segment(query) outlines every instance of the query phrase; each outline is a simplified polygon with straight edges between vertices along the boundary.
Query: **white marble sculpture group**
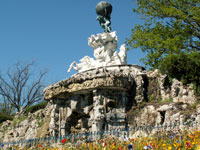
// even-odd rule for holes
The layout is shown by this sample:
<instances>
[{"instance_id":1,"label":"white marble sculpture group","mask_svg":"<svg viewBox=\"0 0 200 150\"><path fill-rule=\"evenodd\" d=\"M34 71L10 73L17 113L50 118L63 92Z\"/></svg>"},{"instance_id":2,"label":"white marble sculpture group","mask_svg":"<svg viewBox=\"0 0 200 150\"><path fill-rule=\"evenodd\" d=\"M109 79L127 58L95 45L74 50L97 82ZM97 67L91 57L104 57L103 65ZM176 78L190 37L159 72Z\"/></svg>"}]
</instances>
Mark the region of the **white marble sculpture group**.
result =
<instances>
[{"instance_id":1,"label":"white marble sculpture group","mask_svg":"<svg viewBox=\"0 0 200 150\"><path fill-rule=\"evenodd\" d=\"M95 68L113 65L118 65L127 64L126 55L127 57L127 50L124 43L120 48L120 52L119 52L116 51L117 47L117 41L118 41L117 37L116 32L110 32L112 33L103 32L105 33L97 34L97 36L93 35L90 35L92 36L88 38L88 45L93 48L94 52L94 55L95 59L88 56L86 56L79 60L80 62L81 63L72 62L68 70L69 73L72 70L70 69L74 69L79 72L80 72Z\"/></svg>"}]
</instances>

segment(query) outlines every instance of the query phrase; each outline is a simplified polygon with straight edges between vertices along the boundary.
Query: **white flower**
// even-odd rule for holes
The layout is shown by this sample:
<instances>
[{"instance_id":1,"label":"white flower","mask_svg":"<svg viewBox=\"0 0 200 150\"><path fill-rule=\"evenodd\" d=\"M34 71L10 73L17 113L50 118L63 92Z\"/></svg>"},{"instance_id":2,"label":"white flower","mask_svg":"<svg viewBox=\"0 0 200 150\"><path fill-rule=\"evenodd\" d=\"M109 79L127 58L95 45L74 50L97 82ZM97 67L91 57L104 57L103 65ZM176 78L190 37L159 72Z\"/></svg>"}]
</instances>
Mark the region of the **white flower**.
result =
<instances>
[{"instance_id":1,"label":"white flower","mask_svg":"<svg viewBox=\"0 0 200 150\"><path fill-rule=\"evenodd\" d=\"M149 150L147 149L152 149L152 146L150 145L148 145L143 148L146 149Z\"/></svg>"}]
</instances>

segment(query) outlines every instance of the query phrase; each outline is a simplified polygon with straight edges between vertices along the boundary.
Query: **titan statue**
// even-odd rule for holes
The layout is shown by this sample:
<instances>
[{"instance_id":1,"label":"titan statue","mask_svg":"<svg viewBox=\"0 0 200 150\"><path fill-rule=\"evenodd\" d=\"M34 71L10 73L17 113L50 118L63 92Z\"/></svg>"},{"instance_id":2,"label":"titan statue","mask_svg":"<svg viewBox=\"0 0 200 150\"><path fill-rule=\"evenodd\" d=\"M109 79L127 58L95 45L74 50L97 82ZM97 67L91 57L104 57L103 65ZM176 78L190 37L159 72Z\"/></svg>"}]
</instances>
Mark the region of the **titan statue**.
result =
<instances>
[{"instance_id":1,"label":"titan statue","mask_svg":"<svg viewBox=\"0 0 200 150\"><path fill-rule=\"evenodd\" d=\"M99 2L96 6L96 12L98 16L97 15L97 20L98 20L101 26L104 30L104 32L111 32L111 26L110 28L111 23L110 19L110 15L112 11L112 5L105 1L103 1Z\"/></svg>"},{"instance_id":2,"label":"titan statue","mask_svg":"<svg viewBox=\"0 0 200 150\"><path fill-rule=\"evenodd\" d=\"M91 35L88 40L88 44L92 49L93 47L94 54L94 58L88 57L90 56L86 56L79 60L79 63L73 62L72 63L69 67L68 72L70 72L72 68L73 69L79 72L82 72L90 69L94 69L96 68L109 66L116 65L123 65L127 64L127 49L125 46L125 44L121 45L120 50L118 53L116 50L118 46L118 39L115 31L111 32L111 28L110 15L112 11L112 5L105 1L102 1L97 4L96 8L96 12L98 16L97 19L104 30L104 32L96 35Z\"/></svg>"}]
</instances>

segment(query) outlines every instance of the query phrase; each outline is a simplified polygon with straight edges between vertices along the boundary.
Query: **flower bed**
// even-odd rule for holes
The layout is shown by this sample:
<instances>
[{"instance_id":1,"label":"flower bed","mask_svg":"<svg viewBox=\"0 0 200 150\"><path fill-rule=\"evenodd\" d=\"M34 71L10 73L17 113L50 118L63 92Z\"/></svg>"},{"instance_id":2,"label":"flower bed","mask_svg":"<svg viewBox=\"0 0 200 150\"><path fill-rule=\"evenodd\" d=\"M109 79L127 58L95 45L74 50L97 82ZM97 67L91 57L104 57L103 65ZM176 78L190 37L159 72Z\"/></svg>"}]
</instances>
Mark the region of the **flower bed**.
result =
<instances>
[{"instance_id":1,"label":"flower bed","mask_svg":"<svg viewBox=\"0 0 200 150\"><path fill-rule=\"evenodd\" d=\"M97 140L91 141L93 140L87 141L89 142L77 141L72 143L69 139L63 139L61 140L61 144L56 146L49 146L45 144L39 144L35 147L26 147L20 148L16 146L12 147L10 147L10 149L15 150L21 150L19 149L28 150L32 150L30 149L39 150L142 150L146 149L159 150L200 150L200 131L195 131L191 132L186 132L181 135L168 135L157 137L152 137L134 138L130 139L126 138L120 138L110 137L104 138ZM4 149L4 145L2 145L1 149Z\"/></svg>"}]
</instances>

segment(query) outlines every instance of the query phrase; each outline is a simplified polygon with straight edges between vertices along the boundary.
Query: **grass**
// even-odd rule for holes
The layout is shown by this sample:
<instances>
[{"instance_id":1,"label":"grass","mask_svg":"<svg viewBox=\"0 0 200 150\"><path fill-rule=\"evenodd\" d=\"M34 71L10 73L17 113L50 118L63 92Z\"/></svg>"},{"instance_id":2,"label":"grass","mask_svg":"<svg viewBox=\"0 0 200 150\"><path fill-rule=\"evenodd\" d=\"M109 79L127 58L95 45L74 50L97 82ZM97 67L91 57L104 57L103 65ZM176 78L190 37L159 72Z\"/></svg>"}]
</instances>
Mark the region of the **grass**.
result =
<instances>
[{"instance_id":1,"label":"grass","mask_svg":"<svg viewBox=\"0 0 200 150\"><path fill-rule=\"evenodd\" d=\"M196 109L197 105L199 105L200 103L200 101L195 101L195 103L190 105L192 109Z\"/></svg>"},{"instance_id":2,"label":"grass","mask_svg":"<svg viewBox=\"0 0 200 150\"><path fill-rule=\"evenodd\" d=\"M27 119L27 116L24 115L17 118L14 118L12 122L12 125L10 126L16 126L17 123L20 123L26 119Z\"/></svg>"},{"instance_id":3,"label":"grass","mask_svg":"<svg viewBox=\"0 0 200 150\"><path fill-rule=\"evenodd\" d=\"M159 103L163 104L164 103L168 103L173 102L173 98L171 97L170 97L167 99L163 99L159 98L159 100L154 99L156 98L150 97L149 96L149 101L147 102L155 103Z\"/></svg>"},{"instance_id":4,"label":"grass","mask_svg":"<svg viewBox=\"0 0 200 150\"><path fill-rule=\"evenodd\" d=\"M38 129L36 137L46 137L48 135L48 131L50 120L50 116L48 116L43 120L38 120L39 129Z\"/></svg>"}]
</instances>

